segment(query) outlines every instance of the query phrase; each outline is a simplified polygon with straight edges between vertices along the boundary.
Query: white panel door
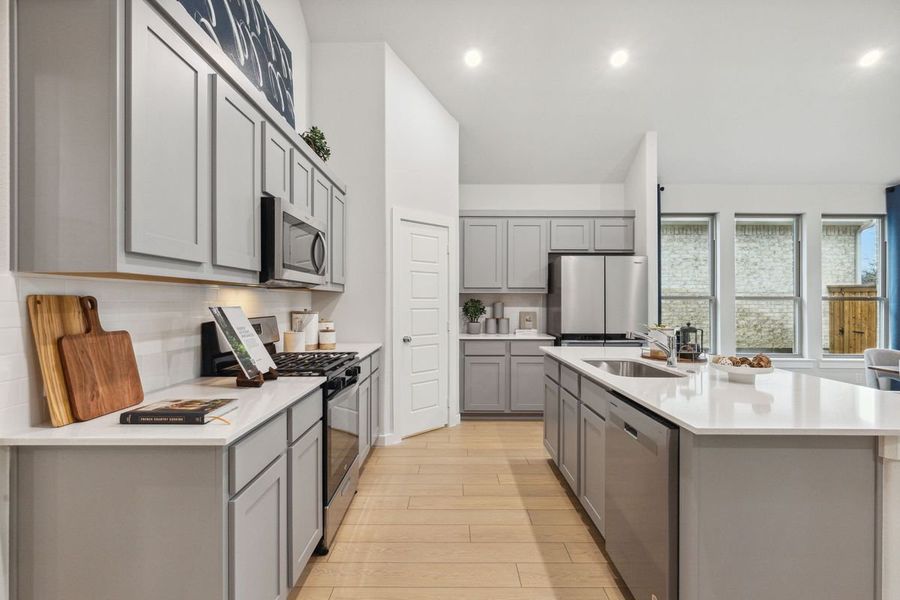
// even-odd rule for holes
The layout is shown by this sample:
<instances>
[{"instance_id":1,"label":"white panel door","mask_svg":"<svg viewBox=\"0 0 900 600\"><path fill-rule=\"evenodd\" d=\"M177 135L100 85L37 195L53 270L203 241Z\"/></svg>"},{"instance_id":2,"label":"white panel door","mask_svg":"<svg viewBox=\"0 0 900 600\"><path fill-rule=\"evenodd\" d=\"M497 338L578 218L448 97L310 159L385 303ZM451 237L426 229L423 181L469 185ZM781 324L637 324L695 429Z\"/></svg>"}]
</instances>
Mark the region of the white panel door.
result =
<instances>
[{"instance_id":1,"label":"white panel door","mask_svg":"<svg viewBox=\"0 0 900 600\"><path fill-rule=\"evenodd\" d=\"M446 425L448 420L449 344L448 284L449 279L448 228L401 220L397 237L397 263L398 271L395 275L398 320L393 331L401 338L395 341L399 346L395 358L400 364L394 388L396 401L397 433L406 436Z\"/></svg>"}]
</instances>

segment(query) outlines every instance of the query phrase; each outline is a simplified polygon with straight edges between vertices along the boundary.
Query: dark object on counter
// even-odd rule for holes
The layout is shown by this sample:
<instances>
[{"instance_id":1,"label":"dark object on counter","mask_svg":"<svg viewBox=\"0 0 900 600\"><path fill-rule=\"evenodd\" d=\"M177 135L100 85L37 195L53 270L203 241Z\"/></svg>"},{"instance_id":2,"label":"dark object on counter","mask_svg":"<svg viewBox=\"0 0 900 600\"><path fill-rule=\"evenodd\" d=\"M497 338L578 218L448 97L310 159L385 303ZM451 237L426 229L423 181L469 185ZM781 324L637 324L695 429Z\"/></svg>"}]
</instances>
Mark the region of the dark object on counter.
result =
<instances>
[{"instance_id":1,"label":"dark object on counter","mask_svg":"<svg viewBox=\"0 0 900 600\"><path fill-rule=\"evenodd\" d=\"M75 422L70 406L70 402L59 352L59 339L66 335L83 334L87 328L79 296L57 295L30 295L27 299L27 303L37 356L39 361L51 423L55 427L63 426Z\"/></svg>"},{"instance_id":2,"label":"dark object on counter","mask_svg":"<svg viewBox=\"0 0 900 600\"><path fill-rule=\"evenodd\" d=\"M678 353L678 358L687 360L698 361L700 355L704 353L704 330L692 326L688 321L687 325L678 329L676 333Z\"/></svg>"},{"instance_id":3,"label":"dark object on counter","mask_svg":"<svg viewBox=\"0 0 900 600\"><path fill-rule=\"evenodd\" d=\"M144 396L130 334L126 331L105 332L102 328L99 318L97 301L93 296L81 297L81 304L87 323L86 333L66 336L59 339L60 356L68 389L71 409L76 420L85 421L138 404L142 401Z\"/></svg>"},{"instance_id":4,"label":"dark object on counter","mask_svg":"<svg viewBox=\"0 0 900 600\"><path fill-rule=\"evenodd\" d=\"M265 381L276 380L278 379L278 370L270 368L266 373L259 372L256 376L248 378L241 371L236 377L236 383L237 387L261 387Z\"/></svg>"},{"instance_id":5,"label":"dark object on counter","mask_svg":"<svg viewBox=\"0 0 900 600\"><path fill-rule=\"evenodd\" d=\"M171 425L176 424L201 425L221 417L237 408L233 404L234 398L222 398L220 399L184 399L159 401L137 409L125 412L120 415L120 424L150 424Z\"/></svg>"}]
</instances>

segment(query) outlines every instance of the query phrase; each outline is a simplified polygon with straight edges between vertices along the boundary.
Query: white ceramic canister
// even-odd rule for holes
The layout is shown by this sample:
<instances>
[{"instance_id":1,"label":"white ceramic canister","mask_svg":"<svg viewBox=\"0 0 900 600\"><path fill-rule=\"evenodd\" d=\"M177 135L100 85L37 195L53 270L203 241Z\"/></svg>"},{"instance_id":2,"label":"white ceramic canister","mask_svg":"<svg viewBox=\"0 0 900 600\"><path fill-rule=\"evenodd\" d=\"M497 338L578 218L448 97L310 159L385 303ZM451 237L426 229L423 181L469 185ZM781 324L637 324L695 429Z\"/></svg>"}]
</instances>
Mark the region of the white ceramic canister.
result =
<instances>
[{"instance_id":1,"label":"white ceramic canister","mask_svg":"<svg viewBox=\"0 0 900 600\"><path fill-rule=\"evenodd\" d=\"M305 337L305 332L301 331L286 331L283 333L284 337L284 352L302 352L306 350Z\"/></svg>"},{"instance_id":2,"label":"white ceramic canister","mask_svg":"<svg viewBox=\"0 0 900 600\"><path fill-rule=\"evenodd\" d=\"M336 347L336 333L333 322L329 321L320 321L319 340L319 350L334 350Z\"/></svg>"},{"instance_id":3,"label":"white ceramic canister","mask_svg":"<svg viewBox=\"0 0 900 600\"><path fill-rule=\"evenodd\" d=\"M319 337L318 338L319 324L319 317L318 313L310 313L310 317L304 328L305 348L306 351L313 351L318 349Z\"/></svg>"}]
</instances>

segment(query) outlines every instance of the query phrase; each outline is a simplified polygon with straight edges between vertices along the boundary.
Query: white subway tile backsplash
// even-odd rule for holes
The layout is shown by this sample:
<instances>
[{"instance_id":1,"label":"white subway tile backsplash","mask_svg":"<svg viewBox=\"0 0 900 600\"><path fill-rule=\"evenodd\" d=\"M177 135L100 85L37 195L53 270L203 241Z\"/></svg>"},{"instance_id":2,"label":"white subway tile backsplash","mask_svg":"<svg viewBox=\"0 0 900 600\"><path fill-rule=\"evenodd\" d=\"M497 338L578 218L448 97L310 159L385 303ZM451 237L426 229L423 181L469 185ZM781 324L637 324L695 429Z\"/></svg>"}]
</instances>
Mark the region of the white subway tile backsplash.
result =
<instances>
[{"instance_id":1,"label":"white subway tile backsplash","mask_svg":"<svg viewBox=\"0 0 900 600\"><path fill-rule=\"evenodd\" d=\"M42 381L34 350L26 304L27 296L33 294L70 294L95 296L98 301L102 326L107 330L126 330L131 333L144 391L149 392L199 376L200 364L200 324L212 320L207 307L215 305L242 306L248 316L276 315L282 331L288 327L290 311L311 307L311 293L303 290L292 291L88 278L7 273L0 273L0 430L9 431L46 421L48 416L42 394Z\"/></svg>"}]
</instances>

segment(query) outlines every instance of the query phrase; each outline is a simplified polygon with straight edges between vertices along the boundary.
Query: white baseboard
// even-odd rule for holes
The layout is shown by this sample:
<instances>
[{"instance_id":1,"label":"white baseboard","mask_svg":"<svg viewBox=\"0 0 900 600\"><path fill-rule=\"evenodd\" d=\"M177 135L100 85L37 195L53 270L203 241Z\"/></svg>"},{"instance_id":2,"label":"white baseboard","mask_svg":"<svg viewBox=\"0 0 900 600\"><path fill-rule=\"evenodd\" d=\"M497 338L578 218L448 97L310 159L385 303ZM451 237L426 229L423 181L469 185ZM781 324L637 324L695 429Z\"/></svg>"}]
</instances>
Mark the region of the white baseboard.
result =
<instances>
[{"instance_id":1,"label":"white baseboard","mask_svg":"<svg viewBox=\"0 0 900 600\"><path fill-rule=\"evenodd\" d=\"M381 443L378 445L386 446L395 445L401 443L403 438L400 435L391 433L393 434L384 434L377 437Z\"/></svg>"},{"instance_id":2,"label":"white baseboard","mask_svg":"<svg viewBox=\"0 0 900 600\"><path fill-rule=\"evenodd\" d=\"M453 427L459 425L461 422L461 417L460 413L456 413L455 415L451 415L449 421L448 425L449 427Z\"/></svg>"}]
</instances>

